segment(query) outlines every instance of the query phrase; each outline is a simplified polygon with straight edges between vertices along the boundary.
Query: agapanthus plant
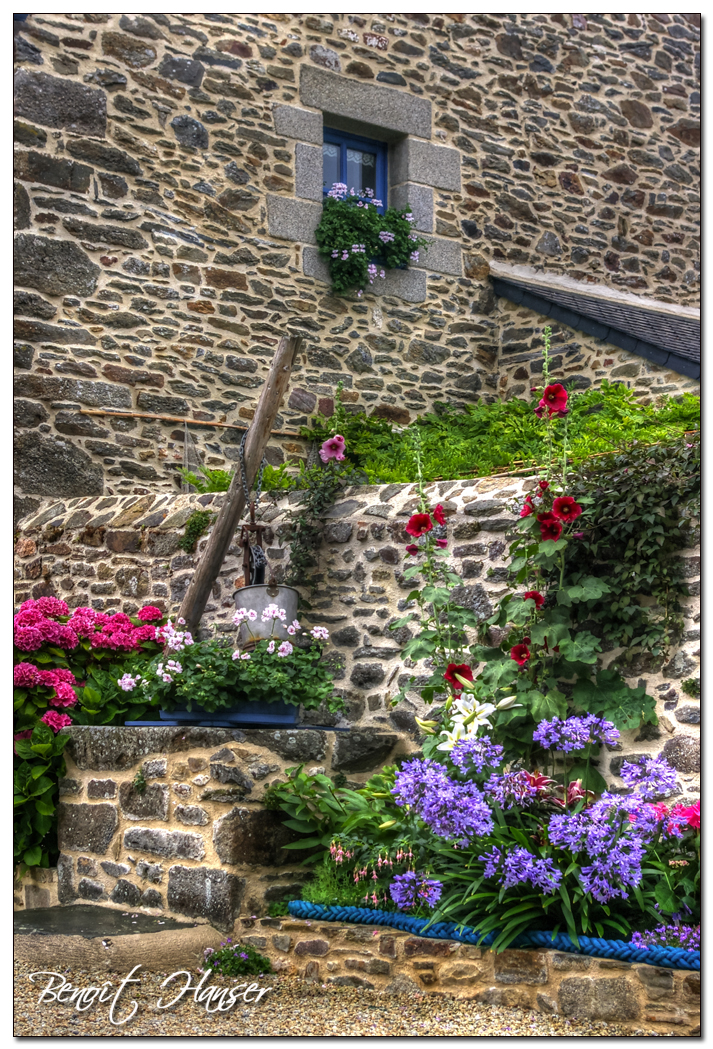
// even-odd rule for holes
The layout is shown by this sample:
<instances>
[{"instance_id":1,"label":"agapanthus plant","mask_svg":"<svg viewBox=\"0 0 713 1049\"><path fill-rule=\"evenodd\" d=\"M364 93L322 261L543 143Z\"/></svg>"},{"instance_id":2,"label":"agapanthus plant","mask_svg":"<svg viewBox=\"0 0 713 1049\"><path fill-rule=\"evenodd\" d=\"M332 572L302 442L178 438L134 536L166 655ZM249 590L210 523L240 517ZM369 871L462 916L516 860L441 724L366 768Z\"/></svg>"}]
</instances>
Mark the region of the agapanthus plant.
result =
<instances>
[{"instance_id":1,"label":"agapanthus plant","mask_svg":"<svg viewBox=\"0 0 713 1049\"><path fill-rule=\"evenodd\" d=\"M476 926L482 933L497 932L496 948L503 948L524 929L564 926L576 942L578 934L624 936L662 904L669 912L673 905L692 905L697 875L696 823L700 824L700 809L683 811L650 804L651 783L669 782L676 774L662 759L645 767L630 794L604 794L598 799L577 780L565 786L537 770L508 767L503 761L503 748L486 735L456 741L443 765L428 759L407 761L397 774L391 792L398 805L434 837L430 867L444 886L434 920L454 919ZM544 722L536 730L543 739L584 749L596 739L613 741L614 726L599 719L571 719L573 724Z\"/></svg>"}]
</instances>

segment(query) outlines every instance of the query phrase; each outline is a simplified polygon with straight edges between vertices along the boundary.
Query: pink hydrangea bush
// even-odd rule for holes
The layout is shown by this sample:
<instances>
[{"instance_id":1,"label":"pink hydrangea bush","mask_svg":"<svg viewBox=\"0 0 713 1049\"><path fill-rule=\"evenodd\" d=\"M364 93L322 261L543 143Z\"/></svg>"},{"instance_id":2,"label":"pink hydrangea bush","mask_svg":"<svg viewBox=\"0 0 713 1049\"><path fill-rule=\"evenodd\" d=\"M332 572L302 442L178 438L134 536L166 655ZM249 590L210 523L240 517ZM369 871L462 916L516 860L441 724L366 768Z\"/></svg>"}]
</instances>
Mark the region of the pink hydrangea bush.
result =
<instances>
[{"instance_id":1,"label":"pink hydrangea bush","mask_svg":"<svg viewBox=\"0 0 713 1049\"><path fill-rule=\"evenodd\" d=\"M55 809L59 777L65 773L63 750L69 738L64 730L74 723L122 724L128 717L140 717L152 697L129 695L121 684L140 663L146 664L162 646L177 652L190 642L190 635L164 622L164 613L156 606L143 606L134 617L121 612L110 614L87 607L69 608L67 603L53 596L23 602L14 618L15 664L13 670L15 724L13 733L15 802L17 816L15 830L15 859L22 867L46 866L56 861Z\"/></svg>"}]
</instances>

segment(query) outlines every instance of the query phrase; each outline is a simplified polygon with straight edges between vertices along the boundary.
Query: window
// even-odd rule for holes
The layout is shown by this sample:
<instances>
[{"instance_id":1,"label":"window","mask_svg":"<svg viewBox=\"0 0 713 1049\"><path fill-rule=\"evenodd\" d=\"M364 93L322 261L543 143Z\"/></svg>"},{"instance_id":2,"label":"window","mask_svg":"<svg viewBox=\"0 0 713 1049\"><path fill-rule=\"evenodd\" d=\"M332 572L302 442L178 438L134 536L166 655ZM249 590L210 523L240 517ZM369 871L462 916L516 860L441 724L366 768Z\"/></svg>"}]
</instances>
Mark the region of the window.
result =
<instances>
[{"instance_id":1,"label":"window","mask_svg":"<svg viewBox=\"0 0 713 1049\"><path fill-rule=\"evenodd\" d=\"M327 193L335 182L345 183L349 189L361 192L372 190L376 198L383 203L378 210L383 213L387 205L387 181L386 177L387 159L387 147L385 143L342 132L324 127L323 159L323 193Z\"/></svg>"}]
</instances>

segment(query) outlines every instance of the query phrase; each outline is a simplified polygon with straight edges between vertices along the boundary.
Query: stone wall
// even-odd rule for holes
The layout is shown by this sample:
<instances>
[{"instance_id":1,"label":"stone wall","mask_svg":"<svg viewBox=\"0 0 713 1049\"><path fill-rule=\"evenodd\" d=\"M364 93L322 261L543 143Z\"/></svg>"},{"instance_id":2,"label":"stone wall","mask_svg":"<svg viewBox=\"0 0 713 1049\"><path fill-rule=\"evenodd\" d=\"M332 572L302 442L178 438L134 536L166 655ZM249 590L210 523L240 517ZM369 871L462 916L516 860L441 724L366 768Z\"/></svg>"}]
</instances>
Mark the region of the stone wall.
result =
<instances>
[{"instance_id":1,"label":"stone wall","mask_svg":"<svg viewBox=\"0 0 713 1049\"><path fill-rule=\"evenodd\" d=\"M698 281L699 15L200 15L69 14L16 22L15 143L17 482L27 512L42 494L66 497L175 489L184 433L168 415L208 423L249 423L277 341L286 330L304 335L305 348L269 454L272 463L304 457L305 445L293 435L315 409L330 413L335 383L342 378L349 403L403 425L441 399L462 406L483 397L518 396L527 368L512 358L512 309L494 298L488 263L525 264L682 306L696 306ZM326 123L388 142L391 202L412 204L417 227L434 240L417 266L389 274L380 293L370 288L360 301L332 296L312 236L320 215L322 129ZM569 353L563 371L595 383L617 371L643 396L692 384L586 337L565 335ZM236 459L239 429L193 427L207 466L223 466ZM516 338L537 342L542 319L517 312L516 326L533 330ZM82 414L82 409L125 411L130 417L112 418Z\"/></svg>"},{"instance_id":2,"label":"stone wall","mask_svg":"<svg viewBox=\"0 0 713 1049\"><path fill-rule=\"evenodd\" d=\"M301 589L310 606L299 613L307 625L326 625L331 633L330 661L348 709L344 718L321 710L303 713L302 724L369 727L416 737L415 716L425 717L427 709L415 692L395 709L388 702L408 673L399 650L410 634L408 626L393 634L387 626L405 613L412 583L403 578L406 518L417 508L415 484L349 488L329 512L314 590ZM130 613L149 601L175 614L208 537L200 539L196 555L185 554L177 547L185 522L195 508L218 509L223 495L160 496L84 498L55 503L50 500L19 525L15 564L17 601L54 592L74 607L88 604L101 610L120 609ZM632 685L643 684L656 699L659 724L624 733L615 755L603 750L600 769L615 787L624 754L664 754L679 771L679 792L691 801L698 797L700 754L700 701L681 692L680 681L700 674L700 549L695 547L682 552L687 574L683 640L667 660L641 654L628 664L621 661L623 649L608 649L599 657L603 666L617 663ZM484 619L490 616L500 596L506 593L507 551L517 517L512 505L534 486L533 480L505 476L466 481L436 482L426 487L432 502L440 501L445 508L454 566L464 579L460 599ZM234 588L242 577L241 550L231 546L207 606L202 624L233 636ZM287 513L293 497L264 496L261 515L273 531L265 545L277 577L282 579L288 558Z\"/></svg>"},{"instance_id":3,"label":"stone wall","mask_svg":"<svg viewBox=\"0 0 713 1049\"><path fill-rule=\"evenodd\" d=\"M239 920L240 939L268 955L278 971L296 972L307 980L336 985L374 989L386 994L422 993L471 999L478 1003L616 1023L632 1035L657 1034L695 1035L700 1033L700 973L692 971L659 969L648 965L567 954L551 950L509 949L497 955L489 950L451 941L430 939L379 926L286 919Z\"/></svg>"},{"instance_id":4,"label":"stone wall","mask_svg":"<svg viewBox=\"0 0 713 1049\"><path fill-rule=\"evenodd\" d=\"M225 932L231 932L237 915L266 915L269 903L298 896L310 870L299 866L306 853L281 847L300 838L282 825L283 814L266 810L262 805L263 789L275 779L285 781L284 769L304 762L309 770L345 775L354 789L385 764L417 747L394 732L363 729L350 731L189 728L72 727L66 751L66 775L60 782L58 821L59 858L56 871L33 873L15 885L15 908L61 905L86 902L124 909L138 907L180 916L203 918ZM133 781L142 771L146 786L142 792Z\"/></svg>"}]
</instances>

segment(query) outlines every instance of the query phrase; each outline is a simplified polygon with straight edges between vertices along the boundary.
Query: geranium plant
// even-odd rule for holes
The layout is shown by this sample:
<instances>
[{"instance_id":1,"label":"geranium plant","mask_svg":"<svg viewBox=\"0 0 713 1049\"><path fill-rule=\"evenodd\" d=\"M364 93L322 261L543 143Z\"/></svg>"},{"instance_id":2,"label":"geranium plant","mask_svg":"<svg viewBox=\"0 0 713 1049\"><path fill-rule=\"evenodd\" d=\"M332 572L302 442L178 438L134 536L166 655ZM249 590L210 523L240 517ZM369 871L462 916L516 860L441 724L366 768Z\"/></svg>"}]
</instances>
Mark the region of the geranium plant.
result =
<instances>
[{"instance_id":1,"label":"geranium plant","mask_svg":"<svg viewBox=\"0 0 713 1049\"><path fill-rule=\"evenodd\" d=\"M357 192L341 183L334 183L324 202L322 218L314 234L321 253L328 263L335 293L341 294L357 289L358 298L362 296L364 288L385 277L386 271L391 268L407 268L409 263L418 261L421 250L427 248L429 241L412 231L414 219L409 206L401 209L389 208L380 214L381 201L374 198L373 191Z\"/></svg>"},{"instance_id":2,"label":"geranium plant","mask_svg":"<svg viewBox=\"0 0 713 1049\"><path fill-rule=\"evenodd\" d=\"M168 622L164 639L165 648L136 676L126 675L120 686L135 695L145 697L154 705L169 711L177 708L198 709L210 712L229 708L239 701L284 702L316 710L323 702L332 713L343 709L344 700L334 693L332 675L322 656L329 634L325 627L318 626L309 631L302 630L298 619L286 627L291 640L272 637L252 643L250 651L237 649L228 639L216 637L196 642L190 635ZM276 622L285 622L285 610L271 604L262 614L263 622L272 622L272 633ZM234 616L235 625L249 624L257 618L255 610L239 609Z\"/></svg>"}]
</instances>

